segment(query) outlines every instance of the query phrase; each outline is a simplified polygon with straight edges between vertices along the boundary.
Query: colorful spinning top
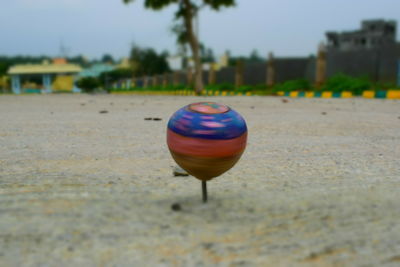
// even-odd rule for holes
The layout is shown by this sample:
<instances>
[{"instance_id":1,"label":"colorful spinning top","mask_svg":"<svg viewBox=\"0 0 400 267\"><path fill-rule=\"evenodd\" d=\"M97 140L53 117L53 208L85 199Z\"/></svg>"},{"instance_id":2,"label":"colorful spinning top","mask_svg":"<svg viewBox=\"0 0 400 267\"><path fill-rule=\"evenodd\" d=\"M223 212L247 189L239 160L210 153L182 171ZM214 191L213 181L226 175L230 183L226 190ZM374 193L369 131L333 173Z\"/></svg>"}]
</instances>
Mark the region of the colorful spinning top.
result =
<instances>
[{"instance_id":1,"label":"colorful spinning top","mask_svg":"<svg viewBox=\"0 0 400 267\"><path fill-rule=\"evenodd\" d=\"M202 181L203 197L203 202L207 201L207 181L222 174L234 166L241 156L245 149L247 138L247 127L244 119L237 112L225 105L212 102L201 102L188 105L180 109L172 115L168 123L167 136L167 144L172 156L179 166L195 177Z\"/></svg>"}]
</instances>

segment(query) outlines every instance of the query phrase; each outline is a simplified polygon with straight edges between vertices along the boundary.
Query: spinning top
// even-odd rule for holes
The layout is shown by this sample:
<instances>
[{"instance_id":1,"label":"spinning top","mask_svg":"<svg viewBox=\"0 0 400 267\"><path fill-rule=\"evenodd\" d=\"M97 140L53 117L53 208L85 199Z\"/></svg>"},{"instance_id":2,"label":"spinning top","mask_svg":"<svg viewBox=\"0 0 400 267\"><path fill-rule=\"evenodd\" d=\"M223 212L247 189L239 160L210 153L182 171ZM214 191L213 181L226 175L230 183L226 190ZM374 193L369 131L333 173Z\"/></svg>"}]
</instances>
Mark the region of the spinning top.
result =
<instances>
[{"instance_id":1,"label":"spinning top","mask_svg":"<svg viewBox=\"0 0 400 267\"><path fill-rule=\"evenodd\" d=\"M179 166L198 179L202 181L203 201L207 202L207 181L222 174L234 166L242 154L246 146L247 136L247 127L245 121L237 112L225 105L212 102L201 102L188 105L180 109L172 115L168 123L167 136L167 141L168 147L172 156Z\"/></svg>"}]
</instances>

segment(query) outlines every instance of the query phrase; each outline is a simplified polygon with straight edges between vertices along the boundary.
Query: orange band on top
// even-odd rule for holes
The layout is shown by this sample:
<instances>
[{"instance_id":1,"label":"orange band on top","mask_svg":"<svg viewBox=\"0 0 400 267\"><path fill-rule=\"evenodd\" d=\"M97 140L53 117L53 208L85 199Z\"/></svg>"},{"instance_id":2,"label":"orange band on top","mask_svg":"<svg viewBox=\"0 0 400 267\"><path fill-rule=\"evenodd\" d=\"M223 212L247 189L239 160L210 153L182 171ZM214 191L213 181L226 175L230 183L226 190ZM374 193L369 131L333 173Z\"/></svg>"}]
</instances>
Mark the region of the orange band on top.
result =
<instances>
[{"instance_id":1,"label":"orange band on top","mask_svg":"<svg viewBox=\"0 0 400 267\"><path fill-rule=\"evenodd\" d=\"M233 156L239 154L243 152L245 148L247 140L247 132L237 138L225 140L204 139L198 138L186 137L178 134L168 129L167 132L167 142L169 149L177 153L195 156L210 157L226 157Z\"/></svg>"}]
</instances>

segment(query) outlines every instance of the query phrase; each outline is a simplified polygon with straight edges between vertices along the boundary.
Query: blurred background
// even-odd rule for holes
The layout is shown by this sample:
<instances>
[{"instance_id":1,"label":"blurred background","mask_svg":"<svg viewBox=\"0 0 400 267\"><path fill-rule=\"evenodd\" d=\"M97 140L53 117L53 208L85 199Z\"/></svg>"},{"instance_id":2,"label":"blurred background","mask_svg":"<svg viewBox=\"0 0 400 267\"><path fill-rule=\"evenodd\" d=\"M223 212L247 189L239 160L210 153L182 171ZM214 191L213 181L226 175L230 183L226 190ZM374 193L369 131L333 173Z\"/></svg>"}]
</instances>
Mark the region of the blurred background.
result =
<instances>
[{"instance_id":1,"label":"blurred background","mask_svg":"<svg viewBox=\"0 0 400 267\"><path fill-rule=\"evenodd\" d=\"M400 2L393 0L333 1L311 0L300 1L256 0L251 1L237 0L206 1L196 0L171 2L167 1L79 0L16 0L2 3L2 14L0 18L0 87L2 93L58 93L103 91L108 92L131 91L174 91L184 89L199 92L203 90L248 93L267 95L295 91L317 91L348 92L358 96L367 90L379 92L397 88L400 83L400 45L397 39Z\"/></svg>"}]
</instances>

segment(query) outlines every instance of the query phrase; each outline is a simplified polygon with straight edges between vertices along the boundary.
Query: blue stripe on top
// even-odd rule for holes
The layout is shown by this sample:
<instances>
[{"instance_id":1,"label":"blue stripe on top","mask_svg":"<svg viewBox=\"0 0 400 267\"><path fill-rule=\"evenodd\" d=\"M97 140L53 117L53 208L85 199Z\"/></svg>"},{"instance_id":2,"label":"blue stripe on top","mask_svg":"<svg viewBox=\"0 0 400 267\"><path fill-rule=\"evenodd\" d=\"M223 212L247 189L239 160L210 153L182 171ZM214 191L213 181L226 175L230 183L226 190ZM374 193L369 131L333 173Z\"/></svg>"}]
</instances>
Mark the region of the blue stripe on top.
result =
<instances>
[{"instance_id":1,"label":"blue stripe on top","mask_svg":"<svg viewBox=\"0 0 400 267\"><path fill-rule=\"evenodd\" d=\"M213 114L204 114L190 111L186 105L173 114L168 123L168 129L169 129L178 134L188 137L208 139L232 139L240 136L247 131L246 123L239 113L231 109L225 113Z\"/></svg>"}]
</instances>

